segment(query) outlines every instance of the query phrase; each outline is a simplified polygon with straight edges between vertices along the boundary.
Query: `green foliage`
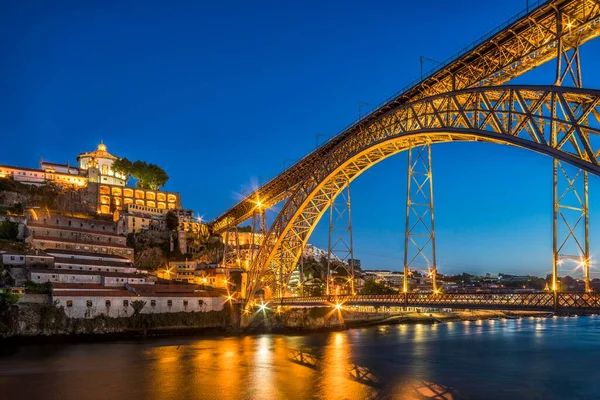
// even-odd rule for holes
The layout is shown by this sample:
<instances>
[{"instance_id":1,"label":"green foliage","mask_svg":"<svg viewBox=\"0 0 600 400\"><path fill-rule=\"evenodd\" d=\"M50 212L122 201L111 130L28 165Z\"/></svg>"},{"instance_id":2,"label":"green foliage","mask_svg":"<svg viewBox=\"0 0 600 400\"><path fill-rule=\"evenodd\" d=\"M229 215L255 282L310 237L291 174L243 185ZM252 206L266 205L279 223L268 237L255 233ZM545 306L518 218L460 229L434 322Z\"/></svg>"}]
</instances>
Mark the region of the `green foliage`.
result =
<instances>
[{"instance_id":1,"label":"green foliage","mask_svg":"<svg viewBox=\"0 0 600 400\"><path fill-rule=\"evenodd\" d=\"M146 302L141 300L136 300L131 302L131 305L134 310L133 316L134 315L135 316L139 314L146 304Z\"/></svg>"},{"instance_id":2,"label":"green foliage","mask_svg":"<svg viewBox=\"0 0 600 400\"><path fill-rule=\"evenodd\" d=\"M9 221L3 221L1 222L0 223L0 239L12 240L16 240L18 233L18 223L13 222Z\"/></svg>"},{"instance_id":3,"label":"green foliage","mask_svg":"<svg viewBox=\"0 0 600 400\"><path fill-rule=\"evenodd\" d=\"M179 225L179 220L175 212L171 210L169 210L165 216L165 220L166 226L168 230L172 231L177 229Z\"/></svg>"},{"instance_id":4,"label":"green foliage","mask_svg":"<svg viewBox=\"0 0 600 400\"><path fill-rule=\"evenodd\" d=\"M396 293L396 291L382 282L378 282L373 279L367 279L361 291L361 294L369 295L384 294L392 294Z\"/></svg>"},{"instance_id":5,"label":"green foliage","mask_svg":"<svg viewBox=\"0 0 600 400\"><path fill-rule=\"evenodd\" d=\"M9 292L4 292L0 293L0 310L4 310L8 309L13 305L17 303L19 299L19 295Z\"/></svg>"},{"instance_id":6,"label":"green foliage","mask_svg":"<svg viewBox=\"0 0 600 400\"><path fill-rule=\"evenodd\" d=\"M139 161L132 162L126 158L121 158L114 161L112 165L112 169L126 176L131 176L137 180L136 186L140 188L157 190L167 182L169 178L165 171L157 165L138 160Z\"/></svg>"},{"instance_id":7,"label":"green foliage","mask_svg":"<svg viewBox=\"0 0 600 400\"><path fill-rule=\"evenodd\" d=\"M50 294L51 290L51 283L49 282L43 283L41 284L30 281L25 282L25 292L29 294Z\"/></svg>"}]
</instances>

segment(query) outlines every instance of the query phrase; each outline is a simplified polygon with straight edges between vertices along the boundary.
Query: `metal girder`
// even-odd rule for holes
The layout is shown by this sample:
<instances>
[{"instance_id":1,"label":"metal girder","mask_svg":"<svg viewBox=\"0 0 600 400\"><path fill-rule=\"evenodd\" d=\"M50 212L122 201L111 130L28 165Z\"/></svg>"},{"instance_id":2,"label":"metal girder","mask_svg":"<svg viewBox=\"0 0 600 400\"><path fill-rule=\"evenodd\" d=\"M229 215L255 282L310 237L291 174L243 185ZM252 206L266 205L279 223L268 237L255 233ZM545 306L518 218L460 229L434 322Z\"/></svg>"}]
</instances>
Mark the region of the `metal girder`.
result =
<instances>
[{"instance_id":1,"label":"metal girder","mask_svg":"<svg viewBox=\"0 0 600 400\"><path fill-rule=\"evenodd\" d=\"M212 222L213 230L219 232L250 218L254 209L254 199L260 198L268 209L296 190L313 170L320 168L323 157L348 138L358 135L363 126L369 126L379 121L388 113L411 102L442 93L461 89L502 84L556 57L559 44L566 50L570 50L574 44L580 45L600 35L600 0L553 0L524 15L447 62L431 75L409 87L377 109L346 129L341 133L251 194ZM494 120L490 123L500 123Z\"/></svg>"},{"instance_id":2,"label":"metal girder","mask_svg":"<svg viewBox=\"0 0 600 400\"><path fill-rule=\"evenodd\" d=\"M409 278L415 269L425 270L432 281L433 291L437 293L437 270L435 237L432 167L431 156L431 145L428 143L422 146L416 147L409 145L408 154L408 166L404 252L404 269L403 290L406 294L409 290Z\"/></svg>"},{"instance_id":3,"label":"metal girder","mask_svg":"<svg viewBox=\"0 0 600 400\"><path fill-rule=\"evenodd\" d=\"M557 292L559 279L559 265L566 262L574 261L577 268L581 268L584 278L585 292L590 292L590 273L589 222L588 171L575 168L556 158L553 161L553 251L552 290ZM555 85L559 86L564 84L566 80L570 81L574 87L582 88L582 80L579 47L579 39L576 35L571 40L570 46L565 45L566 38L559 40L557 48L557 61ZM566 145L567 141L579 154L586 155L588 159L593 159L595 155L590 142L584 135L580 134L583 139L579 143L571 137L563 137L560 141ZM560 131L557 124L552 124L551 139L552 143L559 143L559 137ZM559 32L565 28L563 19L559 17ZM557 111L555 107L551 114L556 115ZM570 114L570 110L566 106L565 110Z\"/></svg>"},{"instance_id":4,"label":"metal girder","mask_svg":"<svg viewBox=\"0 0 600 400\"><path fill-rule=\"evenodd\" d=\"M387 295L324 296L299 298L299 297L278 298L272 299L272 305L308 307L328 307L341 304L345 307L352 306L377 306L455 308L482 309L554 311L552 310L579 312L600 312L600 293L582 293L560 292L555 294L545 292L543 293L441 293L437 294L417 293L402 293Z\"/></svg>"},{"instance_id":5,"label":"metal girder","mask_svg":"<svg viewBox=\"0 0 600 400\"><path fill-rule=\"evenodd\" d=\"M227 267L239 267L241 262L240 252L239 251L240 247L239 240L238 227L236 226L226 230L224 236L224 247L222 260L220 265Z\"/></svg>"},{"instance_id":6,"label":"metal girder","mask_svg":"<svg viewBox=\"0 0 600 400\"><path fill-rule=\"evenodd\" d=\"M292 272L306 241L333 198L361 173L383 159L415 146L456 141L480 141L515 145L554 157L600 176L600 91L548 86L502 86L489 88L475 88L437 95L394 109L364 127L362 131L348 138L322 156L318 166L307 174L286 202L270 229L268 239L261 248L250 270L249 291L251 297L258 288L271 287L276 283L276 276L268 271L279 270L284 278Z\"/></svg>"},{"instance_id":7,"label":"metal girder","mask_svg":"<svg viewBox=\"0 0 600 400\"><path fill-rule=\"evenodd\" d=\"M351 199L350 184L347 184L345 189L336 194L334 194L329 206L329 228L328 245L327 266L326 289L326 294L355 294L354 287L354 256L352 232Z\"/></svg>"}]
</instances>

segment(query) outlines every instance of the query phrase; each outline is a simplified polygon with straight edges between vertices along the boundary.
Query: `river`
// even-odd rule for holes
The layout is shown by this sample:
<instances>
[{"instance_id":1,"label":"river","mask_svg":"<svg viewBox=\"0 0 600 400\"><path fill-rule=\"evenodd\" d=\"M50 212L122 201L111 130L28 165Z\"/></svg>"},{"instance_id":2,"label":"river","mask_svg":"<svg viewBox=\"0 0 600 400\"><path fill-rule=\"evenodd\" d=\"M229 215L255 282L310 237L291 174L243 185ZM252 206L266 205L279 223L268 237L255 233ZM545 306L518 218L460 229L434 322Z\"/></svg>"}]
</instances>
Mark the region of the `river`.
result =
<instances>
[{"instance_id":1,"label":"river","mask_svg":"<svg viewBox=\"0 0 600 400\"><path fill-rule=\"evenodd\" d=\"M174 337L92 343L23 345L0 348L0 399L311 399L381 399L600 399L600 317L526 318L515 320L464 321L427 325L396 325L354 329L338 332L301 335L265 335L230 337Z\"/></svg>"}]
</instances>

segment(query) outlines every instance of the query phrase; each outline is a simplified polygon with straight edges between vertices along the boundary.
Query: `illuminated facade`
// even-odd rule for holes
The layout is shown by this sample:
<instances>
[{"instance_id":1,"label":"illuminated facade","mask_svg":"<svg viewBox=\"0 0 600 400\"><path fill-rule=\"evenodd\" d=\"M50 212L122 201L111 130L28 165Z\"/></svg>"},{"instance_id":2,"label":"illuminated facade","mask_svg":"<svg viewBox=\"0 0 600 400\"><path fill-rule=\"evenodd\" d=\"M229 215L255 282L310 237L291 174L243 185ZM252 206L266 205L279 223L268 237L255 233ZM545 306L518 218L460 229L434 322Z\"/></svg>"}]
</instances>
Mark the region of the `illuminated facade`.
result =
<instances>
[{"instance_id":1,"label":"illuminated facade","mask_svg":"<svg viewBox=\"0 0 600 400\"><path fill-rule=\"evenodd\" d=\"M116 211L122 211L126 205L133 204L142 207L155 208L161 210L181 210L181 200L178 193L127 187L127 177L113 170L112 165L118 157L109 153L105 144L101 142L94 151L81 153L77 157L78 166L72 166L68 163L64 164L52 163L45 161L40 161L40 169L35 169L0 165L0 178L12 178L16 181L26 184L41 185L52 183L64 187L71 187L87 190L91 196L95 198L96 206L88 211L106 215L112 214Z\"/></svg>"}]
</instances>

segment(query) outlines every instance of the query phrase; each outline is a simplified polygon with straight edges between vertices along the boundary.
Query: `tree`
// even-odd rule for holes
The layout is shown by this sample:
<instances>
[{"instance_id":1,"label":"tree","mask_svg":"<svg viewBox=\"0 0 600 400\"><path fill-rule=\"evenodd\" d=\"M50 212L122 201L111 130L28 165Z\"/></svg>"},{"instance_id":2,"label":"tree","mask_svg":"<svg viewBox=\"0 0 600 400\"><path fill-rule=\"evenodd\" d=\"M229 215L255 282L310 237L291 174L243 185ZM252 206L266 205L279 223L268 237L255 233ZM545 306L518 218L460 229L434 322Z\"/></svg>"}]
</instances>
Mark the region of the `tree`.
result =
<instances>
[{"instance_id":1,"label":"tree","mask_svg":"<svg viewBox=\"0 0 600 400\"><path fill-rule=\"evenodd\" d=\"M177 229L179 225L179 220L175 212L171 210L169 210L166 215L165 218L166 226L169 231L172 231Z\"/></svg>"},{"instance_id":2,"label":"tree","mask_svg":"<svg viewBox=\"0 0 600 400\"><path fill-rule=\"evenodd\" d=\"M17 237L19 232L18 225L19 224L14 222L8 221L4 221L0 222L0 239L16 240Z\"/></svg>"},{"instance_id":3,"label":"tree","mask_svg":"<svg viewBox=\"0 0 600 400\"><path fill-rule=\"evenodd\" d=\"M143 162L139 160L132 162L126 158L119 158L113 162L112 169L128 178L130 176L137 180L136 185L138 188L157 190L167 182L169 178L165 171L160 167L155 164Z\"/></svg>"},{"instance_id":4,"label":"tree","mask_svg":"<svg viewBox=\"0 0 600 400\"><path fill-rule=\"evenodd\" d=\"M371 278L366 280L360 294L372 295L381 294L395 294L396 292L394 289L381 282L377 282L376 280Z\"/></svg>"},{"instance_id":5,"label":"tree","mask_svg":"<svg viewBox=\"0 0 600 400\"><path fill-rule=\"evenodd\" d=\"M131 302L131 305L134 311L133 316L135 316L139 314L146 304L146 302L141 300L136 300Z\"/></svg>"},{"instance_id":6,"label":"tree","mask_svg":"<svg viewBox=\"0 0 600 400\"><path fill-rule=\"evenodd\" d=\"M129 176L133 174L133 163L126 158L119 158L112 162L113 163L111 167L114 171L119 173L124 176L126 181L129 177Z\"/></svg>"}]
</instances>

